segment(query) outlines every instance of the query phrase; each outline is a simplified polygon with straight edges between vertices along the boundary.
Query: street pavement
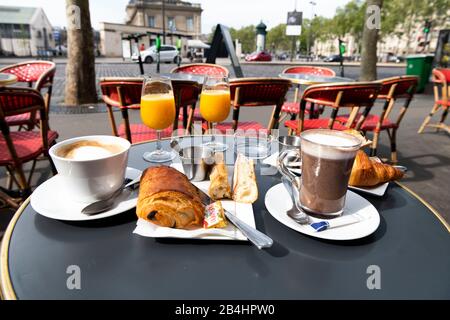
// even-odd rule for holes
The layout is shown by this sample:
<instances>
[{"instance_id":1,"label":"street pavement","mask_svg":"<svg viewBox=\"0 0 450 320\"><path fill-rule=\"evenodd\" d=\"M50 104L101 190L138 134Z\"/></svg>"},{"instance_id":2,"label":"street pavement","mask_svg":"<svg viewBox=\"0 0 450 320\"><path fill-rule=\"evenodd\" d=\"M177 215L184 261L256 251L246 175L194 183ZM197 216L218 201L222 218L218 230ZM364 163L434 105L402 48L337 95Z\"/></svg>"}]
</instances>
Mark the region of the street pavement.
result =
<instances>
[{"instance_id":1,"label":"street pavement","mask_svg":"<svg viewBox=\"0 0 450 320\"><path fill-rule=\"evenodd\" d=\"M399 162L409 169L407 176L401 182L427 201L450 223L450 203L448 199L450 183L450 146L449 135L444 132L437 132L433 129L427 129L425 134L418 135L417 131L421 123L433 105L433 97L429 86L425 94L417 94L411 104L398 133ZM104 105L100 103L91 107L66 107L62 106L65 83L65 63L58 63L51 108L50 121L51 128L58 131L60 135L59 141L72 137L91 134L112 134ZM96 63L96 78L114 76L126 77L139 75L139 68L137 64L116 62L118 63ZM244 64L242 68L245 76L252 77L276 77L288 66L276 64ZM247 108L241 111L241 121L256 120L266 124L271 114L271 108L261 108L261 112L253 112ZM405 68L396 66L378 67L378 77L383 78L405 74ZM46 163L40 163L32 185L37 185L47 179L50 174ZM387 135L383 132L380 143L379 155L384 158L389 158L389 142ZM345 76L350 78L357 79L359 74L359 66L353 66L345 67ZM156 74L156 65L145 65L145 74ZM175 66L172 64L162 64L161 73L168 73ZM139 112L131 112L131 122L140 123ZM4 186L5 176L4 169L0 169L0 184ZM0 218L0 225L6 225L8 214ZM381 108L378 104L372 113L378 113ZM338 72L338 67L332 64L331 68ZM120 115L116 113L116 119L120 123ZM233 76L231 65L226 64ZM281 134L285 134L286 130L282 128ZM292 91L287 98L292 99ZM0 66L4 61L0 60Z\"/></svg>"}]
</instances>

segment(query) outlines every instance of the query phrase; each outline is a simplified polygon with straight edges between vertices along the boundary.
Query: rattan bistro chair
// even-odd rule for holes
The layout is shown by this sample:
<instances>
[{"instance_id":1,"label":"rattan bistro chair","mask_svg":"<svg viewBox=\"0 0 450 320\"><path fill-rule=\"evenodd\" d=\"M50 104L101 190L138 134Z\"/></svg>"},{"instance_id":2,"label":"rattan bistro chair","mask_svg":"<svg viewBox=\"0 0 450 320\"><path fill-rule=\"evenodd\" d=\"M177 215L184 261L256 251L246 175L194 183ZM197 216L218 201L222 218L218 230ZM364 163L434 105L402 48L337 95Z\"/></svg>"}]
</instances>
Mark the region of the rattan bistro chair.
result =
<instances>
[{"instance_id":1,"label":"rattan bistro chair","mask_svg":"<svg viewBox=\"0 0 450 320\"><path fill-rule=\"evenodd\" d=\"M318 75L326 77L335 77L336 73L332 69L324 67L310 66L292 66L294 67L289 67L283 70L282 74L303 74ZM282 112L285 116L289 116L291 120L295 120L299 114L300 106L298 99L300 92L300 85L295 85L294 101L288 101L283 104L282 108ZM317 118L323 112L323 108L315 108L315 106L311 104L308 104L304 112L309 115L310 118Z\"/></svg>"},{"instance_id":2,"label":"rattan bistro chair","mask_svg":"<svg viewBox=\"0 0 450 320\"><path fill-rule=\"evenodd\" d=\"M229 76L229 70L222 66L216 64L200 63L194 63L192 64L188 64L177 67L171 70L171 73L183 73L188 74L201 75L205 76L212 75ZM183 106L183 113L180 112L179 119L191 130L193 121L197 121L204 121L198 109L195 108L195 104L193 104L186 106L188 107Z\"/></svg>"},{"instance_id":3,"label":"rattan bistro chair","mask_svg":"<svg viewBox=\"0 0 450 320\"><path fill-rule=\"evenodd\" d=\"M427 126L436 128L438 131L442 129L450 133L450 127L444 123L448 114L448 110L450 106L450 69L434 69L432 73L432 80L434 84L434 89L435 103L431 111L422 124L418 132L418 133L422 133ZM431 119L437 111L442 108L443 112L439 123L435 124L430 124Z\"/></svg>"},{"instance_id":4,"label":"rattan bistro chair","mask_svg":"<svg viewBox=\"0 0 450 320\"><path fill-rule=\"evenodd\" d=\"M391 147L391 162L397 162L397 156L396 141L397 131L415 93L418 81L418 77L414 76L400 76L383 79L378 81L382 86L376 100L383 101L383 108L380 115L369 114L360 128L364 133L373 132L373 137L371 149L371 156L375 156L377 153L377 149L380 131L386 131L390 139ZM391 121L390 117L398 99L404 99L405 101L397 116L397 120ZM337 117L338 121L347 122L349 116L344 115L344 116ZM362 115L358 113L356 120Z\"/></svg>"},{"instance_id":5,"label":"rattan bistro chair","mask_svg":"<svg viewBox=\"0 0 450 320\"><path fill-rule=\"evenodd\" d=\"M171 73L184 73L200 75L216 75L229 76L229 72L228 69L222 66L215 64L199 63L196 63L192 64L188 64L177 67L171 70Z\"/></svg>"},{"instance_id":6,"label":"rattan bistro chair","mask_svg":"<svg viewBox=\"0 0 450 320\"><path fill-rule=\"evenodd\" d=\"M152 140L156 139L157 135L156 131L149 128L142 124L130 124L129 117L129 110L139 110L142 91L143 78L102 78L100 81L100 86L102 93L102 98L107 106L113 135L123 137L133 143ZM196 82L177 80L172 82L175 100L177 118L180 111L188 105L195 105L200 89L199 85ZM163 129L162 137L170 137L174 131L178 129L178 120L175 120L172 128ZM117 128L113 112L113 108L119 108L122 116L122 124ZM185 130L191 124L186 121Z\"/></svg>"},{"instance_id":7,"label":"rattan bistro chair","mask_svg":"<svg viewBox=\"0 0 450 320\"><path fill-rule=\"evenodd\" d=\"M307 88L302 97L300 104L300 112L298 120L285 121L285 126L298 134L305 130L323 128L338 130L345 130L354 126L358 130L359 130L370 111L381 88L381 84L373 82L359 82L354 83L341 83L314 85ZM324 106L332 109L330 118L310 119L305 119L305 111L307 103L312 103ZM338 112L340 108L351 108L352 112L345 125L341 124L337 119ZM356 117L361 106L366 108L360 117Z\"/></svg>"},{"instance_id":8,"label":"rattan bistro chair","mask_svg":"<svg viewBox=\"0 0 450 320\"><path fill-rule=\"evenodd\" d=\"M49 160L54 174L56 171L48 155L49 148L56 140L58 136L57 132L48 130L48 122L44 99L38 91L30 88L10 87L0 89L0 128L1 132L0 141L0 166L5 167L11 178L18 186L23 196L27 196L31 191L30 183L36 162L43 158ZM7 117L29 113L31 112L40 113L40 130L26 131L11 131L9 126L6 121ZM25 176L22 164L33 161L28 180ZM8 188L13 187L10 184ZM2 192L2 197L4 196L4 192Z\"/></svg>"},{"instance_id":9,"label":"rattan bistro chair","mask_svg":"<svg viewBox=\"0 0 450 320\"><path fill-rule=\"evenodd\" d=\"M233 123L221 123L217 124L216 128L224 133L229 130L236 130L238 129L247 130L251 129L256 131L277 129L278 127L281 108L285 100L285 96L291 85L289 80L277 78L240 78L230 80L230 94L233 111ZM271 117L267 126L255 121L241 122L239 120L240 109L243 107L254 107L273 106L273 111Z\"/></svg>"},{"instance_id":10,"label":"rattan bistro chair","mask_svg":"<svg viewBox=\"0 0 450 320\"><path fill-rule=\"evenodd\" d=\"M56 70L56 66L55 63L47 61L28 61L1 68L0 73L9 73L15 75L17 78L19 83L26 83L28 87L33 88L40 92L44 97L46 113L48 117L54 78ZM6 121L9 126L19 126L19 129L25 126L28 130L32 130L35 125L39 124L39 113L33 112L7 117Z\"/></svg>"}]
</instances>

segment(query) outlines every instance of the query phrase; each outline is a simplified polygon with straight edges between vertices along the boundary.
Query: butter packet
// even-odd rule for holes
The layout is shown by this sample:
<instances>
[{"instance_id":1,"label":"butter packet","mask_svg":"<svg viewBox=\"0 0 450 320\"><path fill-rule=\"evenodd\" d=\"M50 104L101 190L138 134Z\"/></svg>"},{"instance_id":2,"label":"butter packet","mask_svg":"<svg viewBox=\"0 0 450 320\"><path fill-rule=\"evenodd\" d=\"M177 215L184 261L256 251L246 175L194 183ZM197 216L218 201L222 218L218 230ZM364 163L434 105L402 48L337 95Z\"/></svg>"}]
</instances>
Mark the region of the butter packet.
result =
<instances>
[{"instance_id":1,"label":"butter packet","mask_svg":"<svg viewBox=\"0 0 450 320\"><path fill-rule=\"evenodd\" d=\"M221 202L217 201L209 205L205 208L205 213L203 225L203 228L207 229L216 228L224 228L228 225Z\"/></svg>"}]
</instances>

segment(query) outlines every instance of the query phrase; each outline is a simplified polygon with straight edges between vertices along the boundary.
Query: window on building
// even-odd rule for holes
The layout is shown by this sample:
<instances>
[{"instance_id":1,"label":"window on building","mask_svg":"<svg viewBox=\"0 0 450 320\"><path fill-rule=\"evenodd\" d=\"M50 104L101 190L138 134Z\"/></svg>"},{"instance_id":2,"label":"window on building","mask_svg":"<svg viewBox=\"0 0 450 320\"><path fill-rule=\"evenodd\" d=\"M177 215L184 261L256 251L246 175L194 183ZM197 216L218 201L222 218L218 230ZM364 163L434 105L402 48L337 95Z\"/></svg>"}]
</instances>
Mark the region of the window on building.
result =
<instances>
[{"instance_id":1,"label":"window on building","mask_svg":"<svg viewBox=\"0 0 450 320\"><path fill-rule=\"evenodd\" d=\"M174 31L176 31L175 18L173 17L168 17L168 26L169 30L173 32Z\"/></svg>"},{"instance_id":2,"label":"window on building","mask_svg":"<svg viewBox=\"0 0 450 320\"><path fill-rule=\"evenodd\" d=\"M30 37L30 32L29 25L21 24L13 24L15 25L11 25L11 34L12 38L21 39L29 39Z\"/></svg>"},{"instance_id":3,"label":"window on building","mask_svg":"<svg viewBox=\"0 0 450 320\"><path fill-rule=\"evenodd\" d=\"M0 37L3 38L8 39L12 38L12 25L10 24L0 24Z\"/></svg>"},{"instance_id":4,"label":"window on building","mask_svg":"<svg viewBox=\"0 0 450 320\"><path fill-rule=\"evenodd\" d=\"M186 21L186 25L187 31L194 31L194 28L193 17L187 17Z\"/></svg>"},{"instance_id":5,"label":"window on building","mask_svg":"<svg viewBox=\"0 0 450 320\"><path fill-rule=\"evenodd\" d=\"M149 16L148 19L148 27L150 27L154 28L155 26L155 17L153 16Z\"/></svg>"},{"instance_id":6,"label":"window on building","mask_svg":"<svg viewBox=\"0 0 450 320\"><path fill-rule=\"evenodd\" d=\"M38 30L36 34L36 36L39 40L40 39L42 38L42 34L41 30Z\"/></svg>"}]
</instances>

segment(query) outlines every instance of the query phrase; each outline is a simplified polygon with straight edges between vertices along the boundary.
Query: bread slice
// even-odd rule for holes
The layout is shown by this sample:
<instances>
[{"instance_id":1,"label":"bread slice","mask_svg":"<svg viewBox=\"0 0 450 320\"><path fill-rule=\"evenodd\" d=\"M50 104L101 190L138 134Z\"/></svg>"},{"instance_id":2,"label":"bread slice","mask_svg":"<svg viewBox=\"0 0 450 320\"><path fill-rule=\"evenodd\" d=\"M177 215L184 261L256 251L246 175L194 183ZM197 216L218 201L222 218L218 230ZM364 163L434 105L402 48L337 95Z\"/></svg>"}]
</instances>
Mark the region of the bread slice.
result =
<instances>
[{"instance_id":1,"label":"bread slice","mask_svg":"<svg viewBox=\"0 0 450 320\"><path fill-rule=\"evenodd\" d=\"M231 187L228 181L228 172L227 167L225 164L223 154L219 153L215 155L215 164L210 175L210 186L208 191L209 195L213 200L230 199L232 196L231 191Z\"/></svg>"},{"instance_id":2,"label":"bread slice","mask_svg":"<svg viewBox=\"0 0 450 320\"><path fill-rule=\"evenodd\" d=\"M258 198L258 190L255 173L254 164L253 160L250 159L239 153L235 164L233 182L233 200L240 203L254 203Z\"/></svg>"}]
</instances>

